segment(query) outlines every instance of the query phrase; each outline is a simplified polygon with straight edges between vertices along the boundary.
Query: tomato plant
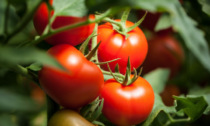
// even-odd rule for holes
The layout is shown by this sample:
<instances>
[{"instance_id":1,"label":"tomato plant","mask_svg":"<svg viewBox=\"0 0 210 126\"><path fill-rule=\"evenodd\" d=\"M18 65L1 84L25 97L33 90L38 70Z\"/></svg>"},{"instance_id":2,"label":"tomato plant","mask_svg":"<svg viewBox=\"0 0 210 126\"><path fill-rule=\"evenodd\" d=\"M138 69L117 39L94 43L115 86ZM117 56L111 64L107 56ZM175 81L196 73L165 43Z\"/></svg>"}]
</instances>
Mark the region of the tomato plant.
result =
<instances>
[{"instance_id":1,"label":"tomato plant","mask_svg":"<svg viewBox=\"0 0 210 126\"><path fill-rule=\"evenodd\" d=\"M103 109L102 111L106 118L116 125L125 126L138 124L144 121L148 116L152 110L154 102L154 94L153 90L151 86L146 80L141 77L139 77L136 81L131 84L127 86L125 86L121 84L114 79L110 79L106 81L103 88L101 92L101 96L104 100L104 104Z\"/></svg>"},{"instance_id":2,"label":"tomato plant","mask_svg":"<svg viewBox=\"0 0 210 126\"><path fill-rule=\"evenodd\" d=\"M82 53L72 46L70 45L65 44L61 44L53 47L49 49L48 53L55 57L60 64L62 64L65 69L64 71L47 66L44 66L42 70L39 73L39 80L41 85L47 94L54 100L58 103L66 108L79 108L89 103L95 99L99 94L104 82L103 77L103 75L100 69L93 63L87 60Z\"/></svg>"},{"instance_id":3,"label":"tomato plant","mask_svg":"<svg viewBox=\"0 0 210 126\"><path fill-rule=\"evenodd\" d=\"M157 68L169 68L171 73L171 77L175 75L179 70L183 62L184 58L184 53L182 48L178 41L175 38L170 35L166 34L167 35L157 36L155 37L150 40L149 39L148 46L149 44L149 49L147 57L143 66L143 72L146 73L151 71Z\"/></svg>"},{"instance_id":4,"label":"tomato plant","mask_svg":"<svg viewBox=\"0 0 210 126\"><path fill-rule=\"evenodd\" d=\"M61 110L57 112L53 115L49 121L48 125L51 126L95 126L89 122L78 113L72 110L68 110L62 109L64 110Z\"/></svg>"},{"instance_id":5,"label":"tomato plant","mask_svg":"<svg viewBox=\"0 0 210 126\"><path fill-rule=\"evenodd\" d=\"M51 36L46 39L46 41L50 44L54 45L63 44L69 44L75 46L82 43L93 31L94 27L94 24L91 24L87 25L79 27L62 32ZM42 3L35 13L33 20L34 26L37 32L41 35L44 31L49 21L48 19L49 13L46 3ZM69 16L56 16L56 17L51 26L53 30L54 29L57 29L68 25L73 24L79 23L89 19L92 20L94 19L94 15L90 15L90 16L79 17ZM51 11L50 14L53 15L54 11ZM53 1L54 0L50 0L51 5Z\"/></svg>"},{"instance_id":6,"label":"tomato plant","mask_svg":"<svg viewBox=\"0 0 210 126\"><path fill-rule=\"evenodd\" d=\"M131 67L132 71L134 67L135 68L138 68L143 62L146 57L148 49L148 46L146 38L144 34L141 30L141 29L137 27L127 33L128 37L126 39L126 36L119 33L115 30L114 31L113 26L109 23L105 23L107 24L100 25L98 29L98 42L102 42L101 43L98 49L98 57L99 61L103 62L119 58L120 59L114 62L108 64L113 72L117 63L119 66L119 71L124 74L126 70L128 57L130 57ZM134 25L135 24L129 21L126 21L126 28L130 27ZM108 70L107 65L102 65L101 67L106 70ZM119 20L115 20L119 22L121 21Z\"/></svg>"},{"instance_id":7,"label":"tomato plant","mask_svg":"<svg viewBox=\"0 0 210 126\"><path fill-rule=\"evenodd\" d=\"M210 34L210 13L209 8L210 4L205 0L190 1L182 0L135 0L125 0L121 1L105 0L30 0L0 0L0 119L0 126L14 126L79 125L95 125L99 126L128 125L146 126L197 125L205 126L210 124L209 120L210 110L210 88L209 84L210 68L210 54L209 50ZM139 77L141 72L137 72L135 69L142 66L143 61L143 78ZM143 11L144 16L139 20L139 16L136 12ZM30 86L31 82L38 84L37 89ZM181 46L174 43L180 43L184 46L184 51L178 47ZM177 95L180 93L184 93L179 96L170 97L173 94ZM88 49L89 40L91 43L91 50ZM169 70L170 68L172 78L168 79L170 75ZM173 87L168 88L169 84L174 84ZM131 68L133 76L135 76L130 78ZM111 66L111 72L106 68ZM148 60L153 57L156 60ZM114 69L119 67L120 72L116 69ZM157 62L160 66L156 67ZM153 35L156 36L150 40ZM177 90L176 85L181 92ZM159 67L160 69L152 70ZM105 87L103 82L106 81ZM175 40L174 36L178 36ZM144 12L147 11L147 16Z\"/></svg>"}]
</instances>

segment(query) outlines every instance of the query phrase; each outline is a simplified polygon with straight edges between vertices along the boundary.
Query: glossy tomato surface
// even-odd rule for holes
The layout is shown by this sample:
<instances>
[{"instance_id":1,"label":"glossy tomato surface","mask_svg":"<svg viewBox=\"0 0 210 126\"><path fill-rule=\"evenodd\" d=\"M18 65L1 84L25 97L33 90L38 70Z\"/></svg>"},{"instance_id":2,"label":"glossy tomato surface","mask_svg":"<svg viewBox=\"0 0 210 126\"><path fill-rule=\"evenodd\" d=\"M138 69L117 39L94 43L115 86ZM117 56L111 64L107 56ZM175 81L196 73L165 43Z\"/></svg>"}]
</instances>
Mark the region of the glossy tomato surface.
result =
<instances>
[{"instance_id":1,"label":"glossy tomato surface","mask_svg":"<svg viewBox=\"0 0 210 126\"><path fill-rule=\"evenodd\" d=\"M48 38L47 39L46 41L50 44L54 45L63 44L69 44L75 46L83 42L93 31L95 25L94 24L91 24L87 25L71 29L54 35ZM43 32L48 23L48 16L49 14L46 3L42 3L35 13L33 20L34 26L37 32L41 35ZM88 19L92 20L94 19L94 15L90 15L88 18L88 16L82 17L64 16L57 16L51 26L54 29L61 28L61 27L73 24L82 22ZM51 0L50 2L52 5L53 1ZM52 10L51 15L53 15L53 11Z\"/></svg>"},{"instance_id":2,"label":"glossy tomato surface","mask_svg":"<svg viewBox=\"0 0 210 126\"><path fill-rule=\"evenodd\" d=\"M101 43L98 49L98 57L100 62L103 62L111 60L118 58L120 58L119 60L111 63L109 63L111 69L113 72L117 63L120 71L123 75L125 73L127 64L128 57L130 57L131 67L131 69L139 67L143 62L147 54L148 48L148 46L146 38L144 34L141 30L141 29L137 27L128 33L129 37L127 38L123 35L114 30L111 24L109 23L105 23L107 24L100 25L98 29L98 42L102 42ZM129 21L126 21L126 27L129 27L134 25L135 24ZM101 67L106 70L108 70L107 65L102 65Z\"/></svg>"},{"instance_id":3,"label":"glossy tomato surface","mask_svg":"<svg viewBox=\"0 0 210 126\"><path fill-rule=\"evenodd\" d=\"M63 45L58 45L51 48L48 52L51 55L67 70L65 71L61 70L47 66L44 66L42 70L39 73L39 80L42 87L47 94L55 101L66 108L70 108L74 109L79 108L89 103L95 99L98 96L101 89L104 83L103 75L100 69L93 63L87 60L82 53L72 46L65 44L61 44Z\"/></svg>"},{"instance_id":4,"label":"glossy tomato surface","mask_svg":"<svg viewBox=\"0 0 210 126\"><path fill-rule=\"evenodd\" d=\"M184 53L182 48L178 41L172 36L168 34L160 36L157 36L148 41L149 47L148 54L143 66L143 73L147 73L157 68L166 68L170 69L171 73L171 77L175 75L179 70L184 59Z\"/></svg>"},{"instance_id":5,"label":"glossy tomato surface","mask_svg":"<svg viewBox=\"0 0 210 126\"><path fill-rule=\"evenodd\" d=\"M66 110L68 109L64 110L66 109L62 110L61 110L57 112L53 115L49 121L48 126L95 126L92 124L84 118L78 113L72 110Z\"/></svg>"},{"instance_id":6,"label":"glossy tomato surface","mask_svg":"<svg viewBox=\"0 0 210 126\"><path fill-rule=\"evenodd\" d=\"M101 98L104 98L104 104L103 109L102 111L106 118L112 122L113 123L120 126L128 126L138 124L144 121L148 116L152 110L154 102L154 94L153 90L151 86L146 80L141 77L139 77L135 82L128 86L124 86L116 81L117 80L111 79L106 81L101 93Z\"/></svg>"}]
</instances>

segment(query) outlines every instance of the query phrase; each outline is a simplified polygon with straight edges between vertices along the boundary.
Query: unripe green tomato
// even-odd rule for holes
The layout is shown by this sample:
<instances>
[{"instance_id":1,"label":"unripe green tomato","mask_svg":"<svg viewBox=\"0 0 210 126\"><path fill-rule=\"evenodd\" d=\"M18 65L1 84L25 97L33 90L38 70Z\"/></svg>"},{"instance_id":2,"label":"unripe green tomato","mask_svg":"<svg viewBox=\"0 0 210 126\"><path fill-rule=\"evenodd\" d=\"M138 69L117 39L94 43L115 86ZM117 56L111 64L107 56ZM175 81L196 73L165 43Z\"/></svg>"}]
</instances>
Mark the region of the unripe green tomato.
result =
<instances>
[{"instance_id":1,"label":"unripe green tomato","mask_svg":"<svg viewBox=\"0 0 210 126\"><path fill-rule=\"evenodd\" d=\"M80 115L80 114L72 110L68 110L62 109L64 110L61 110L57 112L51 117L49 121L48 126L95 126Z\"/></svg>"}]
</instances>

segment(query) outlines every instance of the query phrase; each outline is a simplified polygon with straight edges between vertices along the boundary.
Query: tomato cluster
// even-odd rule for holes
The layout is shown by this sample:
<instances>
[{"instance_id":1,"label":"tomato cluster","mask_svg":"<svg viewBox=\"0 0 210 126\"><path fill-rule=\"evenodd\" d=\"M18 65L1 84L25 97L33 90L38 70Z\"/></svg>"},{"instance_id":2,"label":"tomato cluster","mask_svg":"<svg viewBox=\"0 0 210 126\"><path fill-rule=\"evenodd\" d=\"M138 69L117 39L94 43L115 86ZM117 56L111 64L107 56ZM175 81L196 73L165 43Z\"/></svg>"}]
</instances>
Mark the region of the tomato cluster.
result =
<instances>
[{"instance_id":1,"label":"tomato cluster","mask_svg":"<svg viewBox=\"0 0 210 126\"><path fill-rule=\"evenodd\" d=\"M59 69L51 66L44 65L42 69L39 72L39 81L41 86L47 95L51 97L54 101L66 109L58 112L53 116L49 122L49 125L55 126L62 125L68 126L77 124L78 125L92 125L76 112L71 110L79 110L96 99L98 97L104 101L102 112L108 120L117 125L132 125L140 123L147 118L152 110L154 102L154 93L150 84L144 79L135 75L131 75L130 78L136 77L136 80L127 85L114 79L106 80L104 83L103 71L106 70L109 74L107 65L102 65L103 70L95 64L87 59L84 54L75 47L73 47L83 42L93 31L95 24L90 24L78 27L53 35L46 39L47 43L55 45L48 50L48 53L53 57L62 65L63 69ZM137 69L143 62L146 57L148 49L148 46L146 38L144 34L139 27L136 27L127 32L127 36L116 31L110 23L106 23L99 26L98 29L97 43L101 42L98 48L98 53L97 57L100 63L119 58L119 60L109 63L112 73L118 64L121 75L126 73L128 58L130 62L131 70ZM53 10L49 12L45 2L38 9L34 16L34 24L35 28L39 34L43 34L48 23L49 14L53 15ZM78 23L87 20L87 17L57 16L50 27L53 29L60 28L74 23ZM135 24L127 20L125 23L125 28L129 28ZM113 20L116 22L121 22L121 20ZM94 16L90 16L94 20ZM51 5L52 1L50 1Z\"/></svg>"}]
</instances>

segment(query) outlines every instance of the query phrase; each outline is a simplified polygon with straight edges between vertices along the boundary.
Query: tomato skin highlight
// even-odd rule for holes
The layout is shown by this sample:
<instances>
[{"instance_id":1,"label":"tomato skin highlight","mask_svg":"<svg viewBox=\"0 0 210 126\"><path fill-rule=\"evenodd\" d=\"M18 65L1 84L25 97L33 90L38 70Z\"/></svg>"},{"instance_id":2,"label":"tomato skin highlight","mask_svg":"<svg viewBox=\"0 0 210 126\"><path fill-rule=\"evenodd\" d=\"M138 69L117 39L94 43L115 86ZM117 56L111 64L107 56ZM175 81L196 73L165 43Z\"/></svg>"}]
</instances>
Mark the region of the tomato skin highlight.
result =
<instances>
[{"instance_id":1,"label":"tomato skin highlight","mask_svg":"<svg viewBox=\"0 0 210 126\"><path fill-rule=\"evenodd\" d=\"M51 36L46 39L47 42L52 45L65 44L69 44L73 46L80 44L92 33L95 26L95 24L93 23L88 25L87 25L71 29L57 34ZM41 35L43 32L48 23L48 16L49 14L46 3L42 3L35 13L33 20L34 26L37 32ZM64 16L57 16L52 24L52 29L55 29L63 27L69 25L82 22L88 19L93 20L95 19L94 15L91 15L82 17ZM50 3L51 4L54 2L51 0ZM53 12L52 10L51 15L53 15L54 11Z\"/></svg>"},{"instance_id":2,"label":"tomato skin highlight","mask_svg":"<svg viewBox=\"0 0 210 126\"><path fill-rule=\"evenodd\" d=\"M72 110L63 109L63 110L58 111L51 117L49 121L48 126L95 126L89 122L78 113Z\"/></svg>"},{"instance_id":3,"label":"tomato skin highlight","mask_svg":"<svg viewBox=\"0 0 210 126\"><path fill-rule=\"evenodd\" d=\"M141 77L139 77L135 82L128 86L124 86L113 79L110 79L106 81L102 90L101 93L100 97L104 99L104 104L102 112L108 120L117 125L124 126L128 126L138 124L144 121L149 115L152 110L154 103L154 94L153 90L151 86L146 80Z\"/></svg>"},{"instance_id":4,"label":"tomato skin highlight","mask_svg":"<svg viewBox=\"0 0 210 126\"><path fill-rule=\"evenodd\" d=\"M165 34L167 35L157 36L155 37L150 40L149 39L148 45L149 43L149 49L148 54L145 61L143 65L143 72L144 74L149 72L155 69L160 68L167 68L171 70L170 77L171 77L175 76L179 70L184 60L184 52L181 46L178 41L169 34Z\"/></svg>"},{"instance_id":5,"label":"tomato skin highlight","mask_svg":"<svg viewBox=\"0 0 210 126\"><path fill-rule=\"evenodd\" d=\"M101 43L98 49L98 58L100 62L103 62L111 60L118 58L120 58L120 59L114 62L108 64L113 72L117 63L119 66L120 73L125 74L127 65L128 57L130 57L131 66L131 70L133 70L133 68L138 68L143 62L147 54L148 48L148 46L146 38L144 34L141 30L141 29L137 27L128 33L129 37L126 39L124 35L122 35L113 29L112 25L110 23L106 23L104 24L99 26L98 31L98 43L101 42ZM134 25L135 24L129 21L126 21L126 27L129 27ZM102 69L108 70L107 65L101 65ZM117 20L115 21L119 21L121 20Z\"/></svg>"},{"instance_id":6,"label":"tomato skin highlight","mask_svg":"<svg viewBox=\"0 0 210 126\"><path fill-rule=\"evenodd\" d=\"M93 63L87 60L82 53L72 46L70 45L65 44L61 44L53 47L47 52L54 57L66 70L66 71L61 70L54 68L46 66L45 65L39 73L39 80L42 87L47 94L55 101L66 108L70 108L75 109L79 108L93 101L99 94L104 83L104 80L103 75L100 69Z\"/></svg>"}]
</instances>

